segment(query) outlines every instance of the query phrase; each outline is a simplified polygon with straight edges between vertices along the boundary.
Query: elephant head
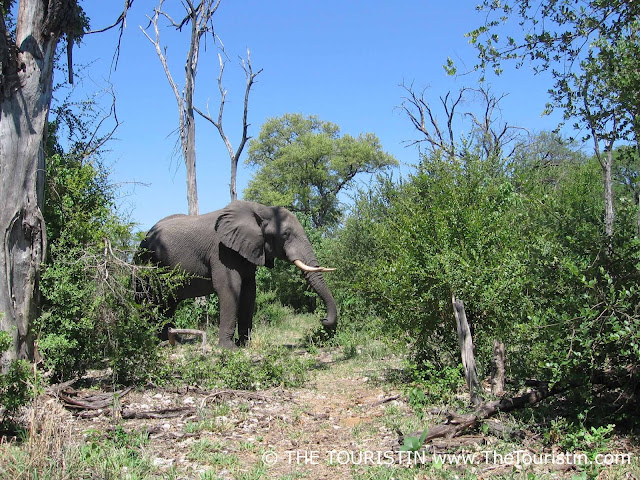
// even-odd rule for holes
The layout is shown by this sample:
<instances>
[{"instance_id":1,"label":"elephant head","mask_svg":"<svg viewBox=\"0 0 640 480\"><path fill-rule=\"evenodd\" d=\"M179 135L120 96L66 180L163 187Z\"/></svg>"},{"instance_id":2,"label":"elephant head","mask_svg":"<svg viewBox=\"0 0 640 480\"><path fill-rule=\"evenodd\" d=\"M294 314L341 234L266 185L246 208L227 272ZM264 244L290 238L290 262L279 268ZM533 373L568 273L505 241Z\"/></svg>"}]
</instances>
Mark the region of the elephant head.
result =
<instances>
[{"instance_id":1,"label":"elephant head","mask_svg":"<svg viewBox=\"0 0 640 480\"><path fill-rule=\"evenodd\" d=\"M294 214L282 207L271 207L247 201L234 201L220 212L215 225L220 243L236 252L255 265L273 268L275 258L285 260L294 264L303 271L307 281L325 303L328 317L321 321L326 328L335 326L337 319L337 309L335 301L321 274L333 270L319 266L311 244L302 226Z\"/></svg>"}]
</instances>

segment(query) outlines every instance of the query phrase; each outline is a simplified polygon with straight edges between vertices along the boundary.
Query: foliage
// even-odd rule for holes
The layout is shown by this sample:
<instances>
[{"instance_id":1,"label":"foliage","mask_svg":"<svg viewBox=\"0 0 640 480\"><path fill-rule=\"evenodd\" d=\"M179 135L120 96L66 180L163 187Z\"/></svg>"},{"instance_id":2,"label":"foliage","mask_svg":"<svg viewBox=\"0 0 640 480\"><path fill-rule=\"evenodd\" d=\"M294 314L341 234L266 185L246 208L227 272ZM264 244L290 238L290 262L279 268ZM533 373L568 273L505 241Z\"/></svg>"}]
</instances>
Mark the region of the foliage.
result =
<instances>
[{"instance_id":1,"label":"foliage","mask_svg":"<svg viewBox=\"0 0 640 480\"><path fill-rule=\"evenodd\" d=\"M315 116L304 116L300 114L287 114L281 117L269 119L262 127L259 137L250 142L249 156L245 163L259 168L251 180L244 194L244 198L265 204L283 206L294 212L298 212L309 218L313 227L333 227L339 222L341 214L339 194L352 186L356 175L364 173L376 173L398 163L394 158L383 151L378 138L372 134L361 134L358 138L341 134L338 126L321 120Z\"/></svg>"},{"instance_id":2,"label":"foliage","mask_svg":"<svg viewBox=\"0 0 640 480\"><path fill-rule=\"evenodd\" d=\"M264 291L257 291L256 308L254 316L254 321L256 321L271 325L278 325L282 323L286 317L290 316L293 313L290 307L286 307L281 303L276 290L268 290ZM264 284L265 280L259 280L259 283ZM263 277L263 275L258 275L259 279Z\"/></svg>"},{"instance_id":3,"label":"foliage","mask_svg":"<svg viewBox=\"0 0 640 480\"><path fill-rule=\"evenodd\" d=\"M498 166L490 162L477 161L474 156L464 163L445 163L438 159L424 158L418 173L391 195L390 204L376 203L381 210L378 219L365 218L372 235L367 241L370 246L354 250L370 257L365 261L356 261L360 268L358 287L377 311L400 329L410 328L421 356L441 369L456 359L456 341L447 327L452 321L450 299L453 292L465 299L470 317L475 319L476 335L502 335L503 324L496 322L496 318L515 320L523 313L513 309L508 299L520 296L526 285L521 275L522 265L516 254L520 240L515 217L504 213L518 207L519 197L505 177L494 174ZM347 224L346 230L363 228ZM344 265L338 264L341 273ZM346 257L348 264L353 259Z\"/></svg>"},{"instance_id":4,"label":"foliage","mask_svg":"<svg viewBox=\"0 0 640 480\"><path fill-rule=\"evenodd\" d=\"M180 376L187 385L199 385L207 389L226 388L245 390L254 390L270 388L275 386L296 387L302 386L307 378L308 361L297 357L292 357L285 349L271 348L256 358L252 358L247 352L242 350L234 351L222 350L213 358L203 359L201 354L193 353L186 355L184 360L173 366L174 373L165 372L169 377Z\"/></svg>"},{"instance_id":5,"label":"foliage","mask_svg":"<svg viewBox=\"0 0 640 480\"><path fill-rule=\"evenodd\" d=\"M545 434L545 438L549 441L556 443L566 452L573 452L578 451L585 452L592 462L598 454L606 451L611 440L610 436L616 425L610 424L596 427L594 426L589 427L584 424L587 415L581 414L577 416L580 422L574 423L562 418L553 421L549 431Z\"/></svg>"},{"instance_id":6,"label":"foliage","mask_svg":"<svg viewBox=\"0 0 640 480\"><path fill-rule=\"evenodd\" d=\"M628 377L640 364L640 325L636 305L640 304L639 275L640 244L635 237L635 216L629 207L622 208L614 236L607 241L603 231L601 171L598 163L580 156L556 156L556 161L543 164L524 151L522 159L505 163L497 159L482 159L470 152L459 160L425 155L415 175L396 185L382 179L370 192L360 193L356 206L335 239L329 258L338 269L331 281L338 298L354 309L383 316L390 331L409 333L418 375L434 386L435 397L454 391L463 377L457 369L460 361L450 300L452 293L464 300L473 332L480 377L488 373L493 338L506 339L510 373L517 378L544 378L551 381L588 384L606 379L631 394L635 380ZM618 418L633 409L622 394ZM582 402L594 402L587 387L580 392Z\"/></svg>"},{"instance_id":7,"label":"foliage","mask_svg":"<svg viewBox=\"0 0 640 480\"><path fill-rule=\"evenodd\" d=\"M485 0L479 8L487 12L485 24L469 33L470 41L477 49L479 58L478 69L492 68L499 75L502 71L502 63L507 60L516 60L518 68L526 61L532 63L536 72L549 71L553 78L553 87L549 91L551 99L545 111L561 108L565 121L572 120L575 131L586 132L582 140L592 139L595 155L603 169L605 212L605 234L612 236L615 213L611 173L613 160L612 153L616 142L623 140L638 143L639 132L637 98L640 91L640 78L638 74L638 46L637 34L639 9L637 4L612 0L545 0L536 4L523 0L503 3ZM520 32L527 32L521 37L500 37L498 27L512 17L519 17ZM452 70L451 63L445 68Z\"/></svg>"},{"instance_id":8,"label":"foliage","mask_svg":"<svg viewBox=\"0 0 640 480\"><path fill-rule=\"evenodd\" d=\"M14 360L6 367L5 371L0 372L0 427L5 427L11 422L19 409L30 401L34 392L32 385L35 380L31 369L29 363L23 360ZM11 346L11 339L9 334L4 331L0 331L0 353L7 351Z\"/></svg>"},{"instance_id":9,"label":"foliage","mask_svg":"<svg viewBox=\"0 0 640 480\"><path fill-rule=\"evenodd\" d=\"M422 433L420 437L409 436L405 436L403 445L399 447L399 451L417 452L421 449L423 445L427 435L428 431L426 428Z\"/></svg>"},{"instance_id":10,"label":"foliage","mask_svg":"<svg viewBox=\"0 0 640 480\"><path fill-rule=\"evenodd\" d=\"M133 301L131 286L132 271L130 267L132 235L131 226L118 216L115 207L116 190L108 183L108 173L95 157L85 159L83 150L78 143L72 153L65 153L57 142L57 126L52 123L48 145L47 179L44 212L49 234L49 246L48 257L43 269L40 287L43 297L42 313L35 326L39 333L38 348L44 359L44 365L60 380L83 374L87 368L102 365L106 356L117 381L128 382L144 379L155 358L154 327L148 324Z\"/></svg>"},{"instance_id":11,"label":"foliage","mask_svg":"<svg viewBox=\"0 0 640 480\"><path fill-rule=\"evenodd\" d=\"M593 52L584 52L594 46L595 54L608 54L605 43L631 48L634 44L634 27L638 12L638 6L632 3L609 0L604 1L588 0L574 2L569 0L555 1L544 1L539 4L518 0L510 2L493 2L486 0L477 9L488 13L485 24L467 34L471 44L476 47L480 62L478 67L483 69L491 68L499 75L502 71L503 60L515 60L518 68L528 61L533 62L537 72L550 69L556 81L556 88L561 90L575 72L571 67L580 69L585 65L572 60L588 57ZM500 35L499 26L517 16L522 37ZM633 70L624 68L626 73L633 74Z\"/></svg>"},{"instance_id":12,"label":"foliage","mask_svg":"<svg viewBox=\"0 0 640 480\"><path fill-rule=\"evenodd\" d=\"M219 303L217 295L208 295L203 303L198 299L188 299L181 301L172 319L176 328L190 328L197 329L203 327L207 327L211 324L216 324L219 319Z\"/></svg>"},{"instance_id":13,"label":"foliage","mask_svg":"<svg viewBox=\"0 0 640 480\"><path fill-rule=\"evenodd\" d=\"M155 469L149 455L145 453L144 448L148 441L148 436L147 432L137 433L128 433L122 426L118 425L104 438L99 432L89 432L87 442L81 445L76 453L79 457L76 467L79 475L101 478L112 478L125 471L130 478L152 478Z\"/></svg>"},{"instance_id":14,"label":"foliage","mask_svg":"<svg viewBox=\"0 0 640 480\"><path fill-rule=\"evenodd\" d=\"M413 408L415 412L417 417L422 420L424 416L424 410L427 405L427 398L424 392L421 388L415 386L410 388L407 395L409 404Z\"/></svg>"}]
</instances>

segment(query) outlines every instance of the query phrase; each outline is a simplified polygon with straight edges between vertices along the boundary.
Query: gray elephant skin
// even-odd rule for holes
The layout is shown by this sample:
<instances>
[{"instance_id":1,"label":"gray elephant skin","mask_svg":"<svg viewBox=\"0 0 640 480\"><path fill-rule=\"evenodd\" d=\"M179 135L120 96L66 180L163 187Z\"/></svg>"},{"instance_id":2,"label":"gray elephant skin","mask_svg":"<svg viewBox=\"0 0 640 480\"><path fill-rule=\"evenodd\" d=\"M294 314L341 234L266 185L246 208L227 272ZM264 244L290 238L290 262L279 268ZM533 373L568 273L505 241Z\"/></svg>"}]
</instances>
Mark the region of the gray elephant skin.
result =
<instances>
[{"instance_id":1,"label":"gray elephant skin","mask_svg":"<svg viewBox=\"0 0 640 480\"><path fill-rule=\"evenodd\" d=\"M271 207L247 201L234 201L223 209L200 215L172 215L161 220L151 228L142 242L135 258L136 264L151 264L171 268L177 267L188 274L188 280L162 302L158 302L158 297L149 294L150 287L136 282L136 296L138 300L159 303L167 316L171 318L180 300L202 296L216 292L219 298L220 315L219 346L231 349L246 343L250 337L255 306L256 290L255 274L258 266L273 268L275 257L295 264L303 271L307 281L325 303L328 316L321 323L327 328L334 327L338 317L336 303L321 273L332 270L319 266L311 244L297 218L287 209L280 207ZM238 342L233 341L238 324Z\"/></svg>"}]
</instances>

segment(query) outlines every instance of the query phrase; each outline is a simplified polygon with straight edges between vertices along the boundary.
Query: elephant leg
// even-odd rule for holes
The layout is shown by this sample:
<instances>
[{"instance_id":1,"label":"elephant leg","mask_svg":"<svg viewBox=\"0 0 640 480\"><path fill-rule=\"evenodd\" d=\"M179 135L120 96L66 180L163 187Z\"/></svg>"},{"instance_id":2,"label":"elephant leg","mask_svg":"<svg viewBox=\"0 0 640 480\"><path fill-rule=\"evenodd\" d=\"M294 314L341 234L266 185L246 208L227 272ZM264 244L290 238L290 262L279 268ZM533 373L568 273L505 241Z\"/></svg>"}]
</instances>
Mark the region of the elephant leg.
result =
<instances>
[{"instance_id":1,"label":"elephant leg","mask_svg":"<svg viewBox=\"0 0 640 480\"><path fill-rule=\"evenodd\" d=\"M256 289L256 285L255 276L251 276L243 280L238 316L238 346L245 346L250 339L253 317L255 309Z\"/></svg>"},{"instance_id":2,"label":"elephant leg","mask_svg":"<svg viewBox=\"0 0 640 480\"><path fill-rule=\"evenodd\" d=\"M236 272L230 271L228 281L217 289L219 300L220 315L219 338L218 345L224 348L233 349L237 349L234 339L236 328L236 323L238 316L241 293L241 282L240 275Z\"/></svg>"}]
</instances>

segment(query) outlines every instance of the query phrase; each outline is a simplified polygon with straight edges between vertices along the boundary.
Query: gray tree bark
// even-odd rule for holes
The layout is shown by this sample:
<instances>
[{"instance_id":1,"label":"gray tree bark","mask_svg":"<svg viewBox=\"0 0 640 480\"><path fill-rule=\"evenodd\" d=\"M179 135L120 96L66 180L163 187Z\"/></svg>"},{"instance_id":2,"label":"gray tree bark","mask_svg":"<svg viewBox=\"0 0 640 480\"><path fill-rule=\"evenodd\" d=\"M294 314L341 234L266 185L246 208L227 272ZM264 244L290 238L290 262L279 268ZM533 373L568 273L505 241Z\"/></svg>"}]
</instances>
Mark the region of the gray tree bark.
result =
<instances>
[{"instance_id":1,"label":"gray tree bark","mask_svg":"<svg viewBox=\"0 0 640 480\"><path fill-rule=\"evenodd\" d=\"M472 405L477 405L481 402L480 391L479 393L480 385L477 376L477 372L475 358L473 348L473 343L470 328L467 319L464 307L464 303L453 296L452 301L457 328L458 339L461 352L461 358L465 373L466 382L470 391L470 397Z\"/></svg>"},{"instance_id":2,"label":"gray tree bark","mask_svg":"<svg viewBox=\"0 0 640 480\"><path fill-rule=\"evenodd\" d=\"M188 211L189 215L197 215L199 211L196 174L196 134L195 109L193 102L201 39L208 34L215 40L212 18L222 0L208 0L202 1L196 6L192 0L184 0L185 16L180 20L174 20L163 8L164 0L159 0L158 6L154 10L153 16L148 17L153 28L154 34L153 38L144 28L140 27L143 33L154 46L159 59L162 65L177 102L179 117L179 131L182 153L185 164L187 176L187 191ZM160 16L169 21L170 25L179 31L189 23L191 27L189 48L185 64L185 83L182 92L173 77L167 61L167 49L161 45L159 23Z\"/></svg>"},{"instance_id":3,"label":"gray tree bark","mask_svg":"<svg viewBox=\"0 0 640 480\"><path fill-rule=\"evenodd\" d=\"M46 250L46 232L42 213L45 173L44 141L46 137L46 127L52 92L53 66L56 47L62 30L52 31L45 29L46 11L52 13L55 7L63 6L75 8L77 3L36 0L22 0L19 4L16 26L15 45L8 37L4 18L0 12L0 34L4 38L0 45L0 59L2 70L0 78L0 253L0 329L9 333L12 339L12 347L2 356L2 368L5 369L9 362L18 358L33 359L34 343L31 326L38 314L39 303L38 284L40 269Z\"/></svg>"},{"instance_id":4,"label":"gray tree bark","mask_svg":"<svg viewBox=\"0 0 640 480\"><path fill-rule=\"evenodd\" d=\"M606 153L606 158L601 161L604 189L605 211L605 233L610 239L613 235L613 230L615 215L614 206L612 173L613 163L613 146L611 145L609 150Z\"/></svg>"},{"instance_id":5,"label":"gray tree bark","mask_svg":"<svg viewBox=\"0 0 640 480\"><path fill-rule=\"evenodd\" d=\"M504 343L494 338L493 350L491 384L491 394L497 396L501 396L504 394L505 376L505 347Z\"/></svg>"}]
</instances>

